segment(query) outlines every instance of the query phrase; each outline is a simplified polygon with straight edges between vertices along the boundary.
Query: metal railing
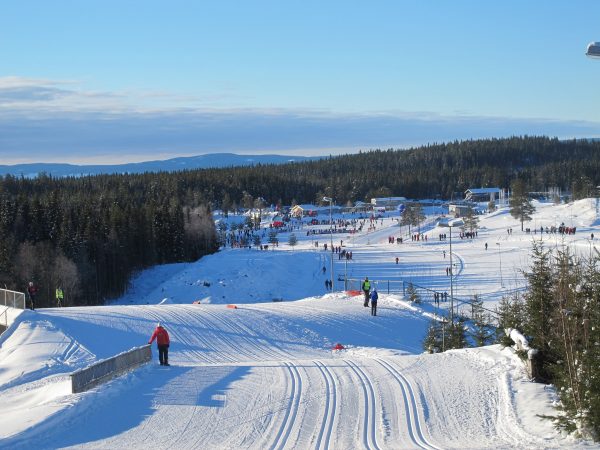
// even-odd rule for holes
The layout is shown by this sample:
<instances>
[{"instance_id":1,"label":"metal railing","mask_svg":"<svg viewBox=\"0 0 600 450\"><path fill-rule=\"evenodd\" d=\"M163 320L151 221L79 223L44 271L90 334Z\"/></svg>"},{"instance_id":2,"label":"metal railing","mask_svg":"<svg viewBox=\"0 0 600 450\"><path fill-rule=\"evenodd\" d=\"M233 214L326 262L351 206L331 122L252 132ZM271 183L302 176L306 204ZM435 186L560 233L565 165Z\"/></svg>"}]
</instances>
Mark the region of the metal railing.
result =
<instances>
[{"instance_id":1,"label":"metal railing","mask_svg":"<svg viewBox=\"0 0 600 450\"><path fill-rule=\"evenodd\" d=\"M441 308L445 308L449 309L451 304L453 304L457 315L468 319L472 318L474 310L478 308L487 313L493 317L497 317L497 311L481 305L477 305L475 299L456 296L452 298L449 291L444 290L434 289L422 286L408 281L383 279L384 280L370 279L371 286L373 286L380 292L390 294L400 294L405 297L410 285L412 285L413 292L417 294L420 302L431 303ZM361 291L362 279L348 278L345 283L348 291L354 290ZM482 300L481 296L477 297Z\"/></svg>"},{"instance_id":2,"label":"metal railing","mask_svg":"<svg viewBox=\"0 0 600 450\"><path fill-rule=\"evenodd\" d=\"M5 307L2 313L0 313L0 334L2 334L8 327L8 316L7 311L8 313L8 307Z\"/></svg>"},{"instance_id":3,"label":"metal railing","mask_svg":"<svg viewBox=\"0 0 600 450\"><path fill-rule=\"evenodd\" d=\"M0 289L0 305L18 309L26 309L26 298L24 293L20 292L13 291L5 289Z\"/></svg>"},{"instance_id":4,"label":"metal railing","mask_svg":"<svg viewBox=\"0 0 600 450\"><path fill-rule=\"evenodd\" d=\"M92 388L139 366L151 360L151 346L147 344L98 362L86 368L71 373L72 394L86 391Z\"/></svg>"}]
</instances>

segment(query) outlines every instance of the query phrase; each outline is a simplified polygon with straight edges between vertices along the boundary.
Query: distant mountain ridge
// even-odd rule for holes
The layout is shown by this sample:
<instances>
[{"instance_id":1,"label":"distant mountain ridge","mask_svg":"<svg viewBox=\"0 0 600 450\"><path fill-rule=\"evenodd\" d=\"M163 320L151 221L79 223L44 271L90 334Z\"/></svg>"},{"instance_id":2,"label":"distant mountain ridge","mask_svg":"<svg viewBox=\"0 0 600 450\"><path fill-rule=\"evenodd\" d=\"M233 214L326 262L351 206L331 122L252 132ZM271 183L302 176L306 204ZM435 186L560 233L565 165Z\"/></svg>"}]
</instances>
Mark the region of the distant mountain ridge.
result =
<instances>
[{"instance_id":1,"label":"distant mountain ridge","mask_svg":"<svg viewBox=\"0 0 600 450\"><path fill-rule=\"evenodd\" d=\"M251 166L259 164L280 164L292 162L301 162L323 158L324 156L312 157L277 155L273 154L267 155L241 155L230 153L215 153L188 157L180 157L164 160L157 160L133 163L106 165L80 165L61 163L34 163L10 165L0 165L0 175L11 175L32 178L42 173L56 177L95 175L101 174L161 172L171 172L185 170L242 166Z\"/></svg>"}]
</instances>

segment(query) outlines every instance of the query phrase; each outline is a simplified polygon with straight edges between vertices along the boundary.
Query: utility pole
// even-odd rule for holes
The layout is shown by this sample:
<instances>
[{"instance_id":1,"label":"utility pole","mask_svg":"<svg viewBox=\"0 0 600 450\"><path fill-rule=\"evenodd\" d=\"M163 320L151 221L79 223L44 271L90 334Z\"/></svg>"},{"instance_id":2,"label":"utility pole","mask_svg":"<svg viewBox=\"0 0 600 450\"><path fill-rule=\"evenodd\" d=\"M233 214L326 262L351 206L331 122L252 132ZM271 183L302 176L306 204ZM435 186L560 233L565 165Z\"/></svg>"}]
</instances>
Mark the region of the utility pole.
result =
<instances>
[{"instance_id":1,"label":"utility pole","mask_svg":"<svg viewBox=\"0 0 600 450\"><path fill-rule=\"evenodd\" d=\"M454 269L453 264L452 241L452 226L450 221L449 223L450 238L449 242L450 262L450 279L451 301L451 321L453 324L454 316L454 304L453 287Z\"/></svg>"},{"instance_id":2,"label":"utility pole","mask_svg":"<svg viewBox=\"0 0 600 450\"><path fill-rule=\"evenodd\" d=\"M331 249L330 258L331 264L330 271L330 275L331 289L333 293L334 287L333 261L334 251L333 244L332 211L332 205L333 199L330 197L323 197L323 201L325 201L329 202L330 208L330 243Z\"/></svg>"}]
</instances>

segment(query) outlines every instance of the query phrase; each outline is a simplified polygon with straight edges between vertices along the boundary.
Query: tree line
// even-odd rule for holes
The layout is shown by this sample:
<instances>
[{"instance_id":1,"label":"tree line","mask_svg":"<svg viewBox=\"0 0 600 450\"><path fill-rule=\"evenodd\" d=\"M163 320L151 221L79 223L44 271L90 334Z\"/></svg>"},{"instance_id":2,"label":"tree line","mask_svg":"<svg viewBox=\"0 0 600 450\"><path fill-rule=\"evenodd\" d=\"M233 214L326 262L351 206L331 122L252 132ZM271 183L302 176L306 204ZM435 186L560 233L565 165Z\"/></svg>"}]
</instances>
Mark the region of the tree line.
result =
<instances>
[{"instance_id":1,"label":"tree line","mask_svg":"<svg viewBox=\"0 0 600 450\"><path fill-rule=\"evenodd\" d=\"M54 306L54 290L60 285L65 293L64 303L71 305L99 304L124 292L134 272L152 265L180 261L192 261L218 248L214 223L208 203L195 193L193 187L182 182L173 174L162 173L137 175L113 175L73 178L53 178L42 175L34 179L29 179L6 176L0 179L0 286L23 292L32 280L39 290L36 301L37 307Z\"/></svg>"},{"instance_id":2,"label":"tree line","mask_svg":"<svg viewBox=\"0 0 600 450\"><path fill-rule=\"evenodd\" d=\"M562 141L545 137L514 137L503 139L475 140L432 145L406 150L377 150L350 155L345 155L307 162L297 162L280 165L267 165L204 170L193 175L206 199L217 208L229 210L252 205L253 198L263 197L268 204L321 203L324 196L331 197L340 206L360 200L369 202L372 197L401 196L416 199L452 199L463 198L465 190L475 187L493 187L508 188L515 179L521 179L528 191L545 191L552 186L571 192L576 199L594 195L600 180L600 141L578 140Z\"/></svg>"},{"instance_id":3,"label":"tree line","mask_svg":"<svg viewBox=\"0 0 600 450\"><path fill-rule=\"evenodd\" d=\"M475 140L432 145L406 150L378 150L297 163L183 171L171 173L126 174L55 178L42 175L34 179L5 176L0 179L0 284L22 291L29 280L36 280L40 286L40 307L50 303L57 283L65 287L66 303L77 304L96 304L123 293L134 271L156 264L192 260L217 249L218 243L210 211L217 208L229 211L242 207L263 207L270 204L320 203L324 196L332 197L337 204L347 204L377 196L397 196L448 199L462 197L464 190L471 187L507 187L518 178L528 190L542 191L551 186L572 191L575 198L593 195L600 176L600 142L583 140L561 141L544 137L515 137L504 139Z\"/></svg>"}]
</instances>

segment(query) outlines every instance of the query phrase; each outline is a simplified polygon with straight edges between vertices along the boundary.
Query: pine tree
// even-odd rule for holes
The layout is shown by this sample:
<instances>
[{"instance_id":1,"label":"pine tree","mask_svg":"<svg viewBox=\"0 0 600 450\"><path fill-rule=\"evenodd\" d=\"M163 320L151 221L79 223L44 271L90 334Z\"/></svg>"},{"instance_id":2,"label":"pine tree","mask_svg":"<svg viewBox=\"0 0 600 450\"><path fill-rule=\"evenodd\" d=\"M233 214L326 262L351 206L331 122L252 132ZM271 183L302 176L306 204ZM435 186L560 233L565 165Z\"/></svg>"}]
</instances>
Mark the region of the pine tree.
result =
<instances>
[{"instance_id":1,"label":"pine tree","mask_svg":"<svg viewBox=\"0 0 600 450\"><path fill-rule=\"evenodd\" d=\"M598 258L594 257L588 260L583 276L583 284L582 293L583 297L581 329L583 337L582 344L581 360L582 372L581 376L583 397L582 402L584 411L586 411L586 426L594 439L600 440L600 272L597 267Z\"/></svg>"},{"instance_id":2,"label":"pine tree","mask_svg":"<svg viewBox=\"0 0 600 450\"><path fill-rule=\"evenodd\" d=\"M278 243L277 232L273 230L268 233L268 242L273 246L274 246Z\"/></svg>"},{"instance_id":3,"label":"pine tree","mask_svg":"<svg viewBox=\"0 0 600 450\"><path fill-rule=\"evenodd\" d=\"M423 349L429 353L437 353L441 352L443 347L442 324L439 320L433 319L431 320L426 336L423 342Z\"/></svg>"},{"instance_id":4,"label":"pine tree","mask_svg":"<svg viewBox=\"0 0 600 450\"><path fill-rule=\"evenodd\" d=\"M288 245L292 247L292 248L296 246L298 242L297 238L294 232L289 235L288 241Z\"/></svg>"},{"instance_id":5,"label":"pine tree","mask_svg":"<svg viewBox=\"0 0 600 450\"><path fill-rule=\"evenodd\" d=\"M469 206L465 215L463 218L463 224L462 229L466 232L470 232L475 233L479 228L479 218L476 214L472 206Z\"/></svg>"},{"instance_id":6,"label":"pine tree","mask_svg":"<svg viewBox=\"0 0 600 450\"><path fill-rule=\"evenodd\" d=\"M243 195L241 201L243 207L249 210L253 208L254 202L253 196L248 192L244 190Z\"/></svg>"},{"instance_id":7,"label":"pine tree","mask_svg":"<svg viewBox=\"0 0 600 450\"><path fill-rule=\"evenodd\" d=\"M540 364L540 376L544 378L550 377L551 366L556 360L555 347L552 343L553 335L552 331L556 324L552 315L558 306L555 302L555 275L550 258L550 252L544 249L542 242L534 240L532 250L532 266L530 272L524 274L528 282L528 291L524 294L525 318L521 332L529 338L531 347L538 350L538 360Z\"/></svg>"},{"instance_id":8,"label":"pine tree","mask_svg":"<svg viewBox=\"0 0 600 450\"><path fill-rule=\"evenodd\" d=\"M448 349L458 349L467 347L467 342L465 322L463 318L461 317L456 320L450 323L448 327L448 337L446 347Z\"/></svg>"},{"instance_id":9,"label":"pine tree","mask_svg":"<svg viewBox=\"0 0 600 450\"><path fill-rule=\"evenodd\" d=\"M503 296L497 307L498 320L498 324L495 341L503 346L508 347L513 345L513 341L506 335L505 330L510 328L520 330L524 330L525 310L524 302L519 293L515 292L512 297Z\"/></svg>"},{"instance_id":10,"label":"pine tree","mask_svg":"<svg viewBox=\"0 0 600 450\"><path fill-rule=\"evenodd\" d=\"M492 334L489 317L485 312L483 308L483 303L475 294L472 304L472 314L473 330L470 335L477 346L486 346L492 341Z\"/></svg>"},{"instance_id":11,"label":"pine tree","mask_svg":"<svg viewBox=\"0 0 600 450\"><path fill-rule=\"evenodd\" d=\"M521 231L523 231L524 227L523 225L525 221L531 221L531 215L536 211L528 197L524 182L520 179L515 179L511 185L512 193L509 203L510 207L510 213L515 219L519 219L521 224Z\"/></svg>"}]
</instances>

